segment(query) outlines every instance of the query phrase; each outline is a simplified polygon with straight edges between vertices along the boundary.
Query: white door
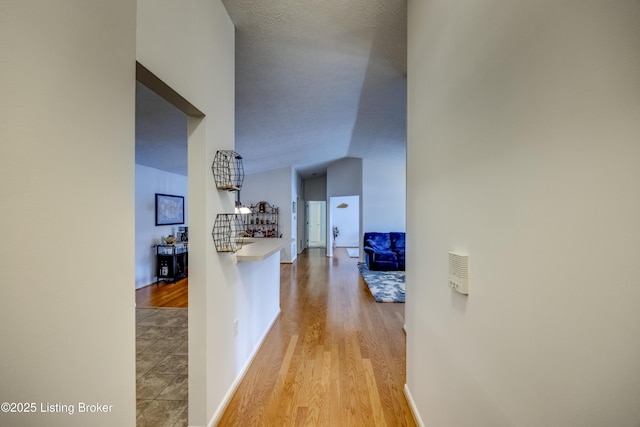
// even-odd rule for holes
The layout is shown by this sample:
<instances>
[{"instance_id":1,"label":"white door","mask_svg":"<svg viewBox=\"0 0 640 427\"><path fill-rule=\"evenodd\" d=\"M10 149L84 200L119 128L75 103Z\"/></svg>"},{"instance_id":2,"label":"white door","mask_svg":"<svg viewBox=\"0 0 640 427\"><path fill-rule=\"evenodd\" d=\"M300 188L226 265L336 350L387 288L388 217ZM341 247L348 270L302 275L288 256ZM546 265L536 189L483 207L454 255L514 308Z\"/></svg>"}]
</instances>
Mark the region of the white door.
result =
<instances>
[{"instance_id":1,"label":"white door","mask_svg":"<svg viewBox=\"0 0 640 427\"><path fill-rule=\"evenodd\" d=\"M308 204L308 225L309 247L326 247L326 233L325 231L326 227L325 223L326 219L326 201L310 201Z\"/></svg>"}]
</instances>

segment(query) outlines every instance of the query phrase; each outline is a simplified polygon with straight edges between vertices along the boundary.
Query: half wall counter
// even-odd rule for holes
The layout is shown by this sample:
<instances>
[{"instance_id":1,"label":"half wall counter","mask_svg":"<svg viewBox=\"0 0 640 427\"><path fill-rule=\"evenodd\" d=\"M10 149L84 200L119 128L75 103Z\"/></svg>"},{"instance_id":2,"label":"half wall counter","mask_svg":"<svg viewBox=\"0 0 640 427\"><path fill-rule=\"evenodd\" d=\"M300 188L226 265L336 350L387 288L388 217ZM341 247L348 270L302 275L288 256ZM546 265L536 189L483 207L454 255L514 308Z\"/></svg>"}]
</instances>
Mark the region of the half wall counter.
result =
<instances>
[{"instance_id":1,"label":"half wall counter","mask_svg":"<svg viewBox=\"0 0 640 427\"><path fill-rule=\"evenodd\" d=\"M265 260L274 254L291 245L294 239L276 238L243 238L242 243L242 248L235 253L236 258L238 262L252 262Z\"/></svg>"}]
</instances>

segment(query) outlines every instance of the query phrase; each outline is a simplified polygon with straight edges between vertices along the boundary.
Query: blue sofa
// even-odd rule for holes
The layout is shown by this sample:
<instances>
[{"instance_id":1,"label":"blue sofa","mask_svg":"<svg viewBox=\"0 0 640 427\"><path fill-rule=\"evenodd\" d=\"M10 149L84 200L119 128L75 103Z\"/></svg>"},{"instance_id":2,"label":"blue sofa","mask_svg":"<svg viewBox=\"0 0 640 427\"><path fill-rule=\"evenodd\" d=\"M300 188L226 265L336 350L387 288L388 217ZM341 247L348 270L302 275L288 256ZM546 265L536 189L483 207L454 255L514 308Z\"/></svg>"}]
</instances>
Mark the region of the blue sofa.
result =
<instances>
[{"instance_id":1,"label":"blue sofa","mask_svg":"<svg viewBox=\"0 0 640 427\"><path fill-rule=\"evenodd\" d=\"M369 270L384 271L400 270L405 271L405 232L366 232L364 235L364 246L365 260Z\"/></svg>"}]
</instances>

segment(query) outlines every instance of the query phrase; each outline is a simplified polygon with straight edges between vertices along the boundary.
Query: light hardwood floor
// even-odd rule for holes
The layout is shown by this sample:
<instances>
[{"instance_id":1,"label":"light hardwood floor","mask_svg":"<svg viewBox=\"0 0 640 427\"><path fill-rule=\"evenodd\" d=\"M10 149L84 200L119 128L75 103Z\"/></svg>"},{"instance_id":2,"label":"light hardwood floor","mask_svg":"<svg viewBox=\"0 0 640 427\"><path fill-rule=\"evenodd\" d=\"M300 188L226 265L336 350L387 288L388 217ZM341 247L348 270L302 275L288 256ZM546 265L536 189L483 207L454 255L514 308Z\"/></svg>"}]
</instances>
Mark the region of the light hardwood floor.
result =
<instances>
[{"instance_id":1,"label":"light hardwood floor","mask_svg":"<svg viewBox=\"0 0 640 427\"><path fill-rule=\"evenodd\" d=\"M172 283L168 283L162 282L149 285L135 291L136 305L139 308L164 307L183 308L188 308L188 278L184 278Z\"/></svg>"},{"instance_id":2,"label":"light hardwood floor","mask_svg":"<svg viewBox=\"0 0 640 427\"><path fill-rule=\"evenodd\" d=\"M344 248L337 248L334 258L326 258L324 249L309 249L299 256L295 264L281 264L281 313L224 413L219 426L415 426L414 421L404 395L405 367L404 304L375 303L356 267L357 259L349 258Z\"/></svg>"},{"instance_id":3,"label":"light hardwood floor","mask_svg":"<svg viewBox=\"0 0 640 427\"><path fill-rule=\"evenodd\" d=\"M336 248L333 258L326 258L324 249L309 249L299 256L294 264L281 264L281 313L231 400L218 425L227 426L409 426L416 426L404 396L405 368L404 304L375 303L356 267L357 259L349 258L344 248ZM136 292L138 306L170 305L184 307L188 304L186 280L175 284L152 286Z\"/></svg>"}]
</instances>

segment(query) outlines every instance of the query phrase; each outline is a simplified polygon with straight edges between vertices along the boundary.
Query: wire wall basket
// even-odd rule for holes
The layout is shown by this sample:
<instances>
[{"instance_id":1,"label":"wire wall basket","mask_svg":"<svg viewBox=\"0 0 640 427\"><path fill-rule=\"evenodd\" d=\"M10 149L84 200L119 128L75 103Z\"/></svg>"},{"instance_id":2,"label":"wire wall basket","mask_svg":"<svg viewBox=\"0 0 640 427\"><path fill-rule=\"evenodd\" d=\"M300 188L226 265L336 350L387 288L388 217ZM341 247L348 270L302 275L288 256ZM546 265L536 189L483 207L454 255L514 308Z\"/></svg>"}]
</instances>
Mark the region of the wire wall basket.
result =
<instances>
[{"instance_id":1,"label":"wire wall basket","mask_svg":"<svg viewBox=\"0 0 640 427\"><path fill-rule=\"evenodd\" d=\"M242 237L244 234L244 224L239 214L218 214L215 221L212 235L216 248L216 252L235 252L242 248Z\"/></svg>"},{"instance_id":2,"label":"wire wall basket","mask_svg":"<svg viewBox=\"0 0 640 427\"><path fill-rule=\"evenodd\" d=\"M212 169L217 189L232 191L237 191L241 189L244 178L244 170L241 156L233 150L217 150L212 167Z\"/></svg>"}]
</instances>

